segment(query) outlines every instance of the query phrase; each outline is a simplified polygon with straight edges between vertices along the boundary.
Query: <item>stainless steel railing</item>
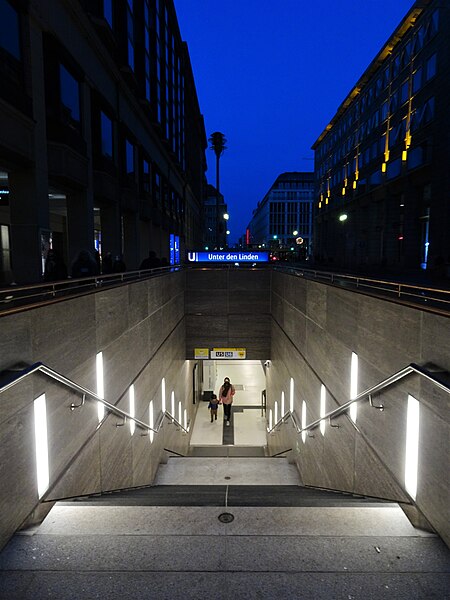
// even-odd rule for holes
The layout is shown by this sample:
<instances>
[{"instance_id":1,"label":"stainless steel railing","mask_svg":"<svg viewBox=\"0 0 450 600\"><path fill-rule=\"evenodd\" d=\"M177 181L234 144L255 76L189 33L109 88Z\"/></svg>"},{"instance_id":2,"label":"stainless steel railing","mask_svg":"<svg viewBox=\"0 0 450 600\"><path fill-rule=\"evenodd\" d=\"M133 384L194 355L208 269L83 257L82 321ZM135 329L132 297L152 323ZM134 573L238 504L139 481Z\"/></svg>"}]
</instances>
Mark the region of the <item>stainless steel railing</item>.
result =
<instances>
[{"instance_id":1,"label":"stainless steel railing","mask_svg":"<svg viewBox=\"0 0 450 600\"><path fill-rule=\"evenodd\" d=\"M181 266L170 266L144 270L128 271L123 273L99 275L75 279L68 279L52 282L43 282L35 284L22 286L12 285L0 289L0 312L8 312L17 308L21 309L62 298L67 298L71 296L76 296L111 287L150 278L179 270Z\"/></svg>"},{"instance_id":2,"label":"stainless steel railing","mask_svg":"<svg viewBox=\"0 0 450 600\"><path fill-rule=\"evenodd\" d=\"M86 399L88 399L99 402L104 405L107 411L121 418L124 422L116 424L121 427L127 420L131 420L135 422L136 426L148 432L152 431L157 434L163 426L164 418L166 417L185 433L189 433L190 425L185 427L172 415L167 411L162 411L154 427L140 420L103 399L94 392L80 385L54 370L50 368L41 362L37 362L25 369L11 376L5 383L0 386L0 394L10 389L28 377L35 373L40 372L52 379L57 381L66 387L81 395L81 402L77 404L72 403L69 407L72 411L77 409L84 405ZM99 424L99 427L104 421L106 416Z\"/></svg>"},{"instance_id":3,"label":"stainless steel railing","mask_svg":"<svg viewBox=\"0 0 450 600\"><path fill-rule=\"evenodd\" d=\"M409 375L415 373L427 379L445 392L450 393L450 387L433 374L431 371L412 362L411 364L390 376L373 386L360 393L354 398L345 403L316 420L303 427L299 423L298 418L295 412L287 411L271 428L267 428L267 433L272 433L284 422L291 420L298 434L310 431L320 426L321 422L328 421L334 427L340 427L332 424L332 420L342 414L347 412L352 405L362 400L367 399L372 407L381 411L385 408L383 404L375 405L373 401L373 395L383 390Z\"/></svg>"},{"instance_id":4,"label":"stainless steel railing","mask_svg":"<svg viewBox=\"0 0 450 600\"><path fill-rule=\"evenodd\" d=\"M421 286L405 282L391 281L361 276L338 273L334 272L309 269L293 266L275 265L273 269L296 276L314 280L318 282L325 283L373 294L386 298L408 302L432 309L440 309L446 312L450 311L450 289L441 289L428 286Z\"/></svg>"}]
</instances>

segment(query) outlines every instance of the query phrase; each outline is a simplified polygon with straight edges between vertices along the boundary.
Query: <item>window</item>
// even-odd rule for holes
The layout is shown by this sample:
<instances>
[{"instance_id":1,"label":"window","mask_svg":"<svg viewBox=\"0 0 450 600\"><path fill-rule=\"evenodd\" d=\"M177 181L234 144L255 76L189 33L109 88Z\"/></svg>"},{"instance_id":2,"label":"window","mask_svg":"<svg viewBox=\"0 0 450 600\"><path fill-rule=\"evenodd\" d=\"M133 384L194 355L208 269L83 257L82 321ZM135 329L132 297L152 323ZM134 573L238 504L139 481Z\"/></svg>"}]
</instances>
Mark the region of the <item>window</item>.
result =
<instances>
[{"instance_id":1,"label":"window","mask_svg":"<svg viewBox=\"0 0 450 600\"><path fill-rule=\"evenodd\" d=\"M409 150L407 159L407 163L408 169L413 169L423 164L424 160L424 149L421 145L417 147Z\"/></svg>"},{"instance_id":2,"label":"window","mask_svg":"<svg viewBox=\"0 0 450 600\"><path fill-rule=\"evenodd\" d=\"M111 119L104 113L102 111L100 115L101 119L101 151L102 155L112 158L113 154L113 128Z\"/></svg>"},{"instance_id":3,"label":"window","mask_svg":"<svg viewBox=\"0 0 450 600\"><path fill-rule=\"evenodd\" d=\"M437 56L435 52L426 62L425 81L427 81L433 77L436 73Z\"/></svg>"},{"instance_id":4,"label":"window","mask_svg":"<svg viewBox=\"0 0 450 600\"><path fill-rule=\"evenodd\" d=\"M60 86L61 102L64 108L64 112L69 122L79 125L80 121L80 94L79 83L63 65L60 65Z\"/></svg>"},{"instance_id":5,"label":"window","mask_svg":"<svg viewBox=\"0 0 450 600\"><path fill-rule=\"evenodd\" d=\"M110 26L112 30L113 27L113 0L103 0L103 15L105 19L108 23Z\"/></svg>"},{"instance_id":6,"label":"window","mask_svg":"<svg viewBox=\"0 0 450 600\"><path fill-rule=\"evenodd\" d=\"M145 0L144 5L144 58L145 80L145 96L146 100L151 101L151 75L150 68L151 60L150 37L150 26L151 22L150 17L150 9L149 0Z\"/></svg>"},{"instance_id":7,"label":"window","mask_svg":"<svg viewBox=\"0 0 450 600\"><path fill-rule=\"evenodd\" d=\"M381 121L387 120L386 119L388 115L388 101L386 101L382 104L381 111Z\"/></svg>"},{"instance_id":8,"label":"window","mask_svg":"<svg viewBox=\"0 0 450 600\"><path fill-rule=\"evenodd\" d=\"M128 140L126 140L125 149L125 159L126 174L131 176L134 172L134 145Z\"/></svg>"},{"instance_id":9,"label":"window","mask_svg":"<svg viewBox=\"0 0 450 600\"><path fill-rule=\"evenodd\" d=\"M387 163L387 180L392 179L400 175L401 173L401 159L399 158L395 160Z\"/></svg>"},{"instance_id":10,"label":"window","mask_svg":"<svg viewBox=\"0 0 450 600\"><path fill-rule=\"evenodd\" d=\"M417 93L420 89L422 86L422 79L423 71L422 67L419 67L416 71L413 76L413 93Z\"/></svg>"},{"instance_id":11,"label":"window","mask_svg":"<svg viewBox=\"0 0 450 600\"><path fill-rule=\"evenodd\" d=\"M142 182L143 190L144 192L149 193L150 191L150 165L148 161L144 159L143 162L143 178Z\"/></svg>"},{"instance_id":12,"label":"window","mask_svg":"<svg viewBox=\"0 0 450 600\"><path fill-rule=\"evenodd\" d=\"M135 66L134 45L134 19L133 8L134 0L127 0L127 8L126 6L127 14L127 59L129 67L134 71Z\"/></svg>"},{"instance_id":13,"label":"window","mask_svg":"<svg viewBox=\"0 0 450 600\"><path fill-rule=\"evenodd\" d=\"M407 79L402 85L400 91L400 98L401 104L405 103L408 100L409 96L409 82Z\"/></svg>"},{"instance_id":14,"label":"window","mask_svg":"<svg viewBox=\"0 0 450 600\"><path fill-rule=\"evenodd\" d=\"M392 73L392 79L396 77L398 75L400 68L400 56L398 53L393 60L392 65L391 71Z\"/></svg>"},{"instance_id":15,"label":"window","mask_svg":"<svg viewBox=\"0 0 450 600\"><path fill-rule=\"evenodd\" d=\"M16 10L11 6L7 0L0 0L0 46L18 60L21 60L20 41L19 16Z\"/></svg>"}]
</instances>

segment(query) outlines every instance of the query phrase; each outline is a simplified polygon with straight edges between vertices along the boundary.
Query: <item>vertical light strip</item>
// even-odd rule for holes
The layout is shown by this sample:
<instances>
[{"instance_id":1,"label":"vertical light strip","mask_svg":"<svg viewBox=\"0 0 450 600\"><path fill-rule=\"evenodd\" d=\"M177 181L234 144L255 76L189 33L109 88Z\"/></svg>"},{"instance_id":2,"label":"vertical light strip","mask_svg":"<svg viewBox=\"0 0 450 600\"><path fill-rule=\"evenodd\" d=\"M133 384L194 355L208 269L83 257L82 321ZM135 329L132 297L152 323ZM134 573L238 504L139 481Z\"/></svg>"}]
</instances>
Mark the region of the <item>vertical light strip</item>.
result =
<instances>
[{"instance_id":1,"label":"vertical light strip","mask_svg":"<svg viewBox=\"0 0 450 600\"><path fill-rule=\"evenodd\" d=\"M104 399L104 378L103 359L103 355L101 351L96 356L96 370L97 390L97 394L100 398ZM98 414L98 419L100 423L104 417L105 411L105 407L103 403L98 402L97 406Z\"/></svg>"},{"instance_id":2,"label":"vertical light strip","mask_svg":"<svg viewBox=\"0 0 450 600\"><path fill-rule=\"evenodd\" d=\"M269 409L269 430L271 430L273 426L273 416L272 409Z\"/></svg>"},{"instance_id":3,"label":"vertical light strip","mask_svg":"<svg viewBox=\"0 0 450 600\"><path fill-rule=\"evenodd\" d=\"M405 488L412 498L416 500L418 475L419 436L419 402L412 396L408 394L407 419L406 442L405 471Z\"/></svg>"},{"instance_id":4,"label":"vertical light strip","mask_svg":"<svg viewBox=\"0 0 450 600\"><path fill-rule=\"evenodd\" d=\"M302 430L306 425L306 403L304 400L302 403L302 409L301 426ZM302 434L302 440L304 444L306 441L306 431L303 431Z\"/></svg>"},{"instance_id":5,"label":"vertical light strip","mask_svg":"<svg viewBox=\"0 0 450 600\"><path fill-rule=\"evenodd\" d=\"M35 435L36 465L38 497L41 498L48 488L49 482L48 442L47 431L46 400L45 393L34 400L34 413Z\"/></svg>"},{"instance_id":6,"label":"vertical light strip","mask_svg":"<svg viewBox=\"0 0 450 600\"><path fill-rule=\"evenodd\" d=\"M188 410L184 409L184 427L187 431L187 411Z\"/></svg>"},{"instance_id":7,"label":"vertical light strip","mask_svg":"<svg viewBox=\"0 0 450 600\"><path fill-rule=\"evenodd\" d=\"M149 408L149 423L150 427L154 428L154 418L153 401L150 401ZM154 432L153 430L149 430L150 443L151 442L153 442L154 436Z\"/></svg>"},{"instance_id":8,"label":"vertical light strip","mask_svg":"<svg viewBox=\"0 0 450 600\"><path fill-rule=\"evenodd\" d=\"M326 413L326 389L324 385L322 383L321 387L320 398L320 417L322 420ZM324 436L325 434L326 423L324 419L320 423L320 430L322 435Z\"/></svg>"},{"instance_id":9,"label":"vertical light strip","mask_svg":"<svg viewBox=\"0 0 450 600\"><path fill-rule=\"evenodd\" d=\"M175 419L175 395L173 390L171 393L171 414Z\"/></svg>"},{"instance_id":10,"label":"vertical light strip","mask_svg":"<svg viewBox=\"0 0 450 600\"><path fill-rule=\"evenodd\" d=\"M294 410L294 380L291 376L290 381L290 410L292 414Z\"/></svg>"},{"instance_id":11,"label":"vertical light strip","mask_svg":"<svg viewBox=\"0 0 450 600\"><path fill-rule=\"evenodd\" d=\"M351 364L351 368L350 391L350 399L354 399L357 395L358 383L358 355L352 351ZM354 423L356 423L357 417L357 403L355 403L350 406L350 416Z\"/></svg>"},{"instance_id":12,"label":"vertical light strip","mask_svg":"<svg viewBox=\"0 0 450 600\"><path fill-rule=\"evenodd\" d=\"M181 401L179 401L178 406L178 421L181 425L182 423L182 405Z\"/></svg>"},{"instance_id":13,"label":"vertical light strip","mask_svg":"<svg viewBox=\"0 0 450 600\"><path fill-rule=\"evenodd\" d=\"M166 393L165 378L162 379L161 388L161 409L164 414L166 411Z\"/></svg>"},{"instance_id":14,"label":"vertical light strip","mask_svg":"<svg viewBox=\"0 0 450 600\"><path fill-rule=\"evenodd\" d=\"M134 422L135 412L135 392L134 385L131 385L129 389L129 412L131 416L133 419L130 419L130 434L133 435L135 431L135 420Z\"/></svg>"},{"instance_id":15,"label":"vertical light strip","mask_svg":"<svg viewBox=\"0 0 450 600\"><path fill-rule=\"evenodd\" d=\"M274 410L274 421L276 425L278 421L278 401L275 401Z\"/></svg>"},{"instance_id":16,"label":"vertical light strip","mask_svg":"<svg viewBox=\"0 0 450 600\"><path fill-rule=\"evenodd\" d=\"M285 411L285 394L283 390L281 393L281 414L280 416L281 418L284 417Z\"/></svg>"}]
</instances>

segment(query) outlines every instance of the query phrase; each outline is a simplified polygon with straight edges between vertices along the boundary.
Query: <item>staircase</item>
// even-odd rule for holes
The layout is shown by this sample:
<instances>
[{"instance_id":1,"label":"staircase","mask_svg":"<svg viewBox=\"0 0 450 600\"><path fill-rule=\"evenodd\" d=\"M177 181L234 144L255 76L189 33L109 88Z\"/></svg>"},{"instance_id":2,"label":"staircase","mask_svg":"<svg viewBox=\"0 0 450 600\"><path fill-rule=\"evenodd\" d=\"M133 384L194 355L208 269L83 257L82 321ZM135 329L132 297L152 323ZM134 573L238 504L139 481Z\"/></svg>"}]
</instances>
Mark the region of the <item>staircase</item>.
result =
<instances>
[{"instance_id":1,"label":"staircase","mask_svg":"<svg viewBox=\"0 0 450 600\"><path fill-rule=\"evenodd\" d=\"M397 505L349 495L300 487L297 470L284 459L256 457L198 457L170 458L166 465L161 465L154 486L150 487L57 503L40 527L18 533L0 555L0 600L35 600L148 599L187 600L264 599L425 600L450 598L449 551L437 536L414 529Z\"/></svg>"}]
</instances>

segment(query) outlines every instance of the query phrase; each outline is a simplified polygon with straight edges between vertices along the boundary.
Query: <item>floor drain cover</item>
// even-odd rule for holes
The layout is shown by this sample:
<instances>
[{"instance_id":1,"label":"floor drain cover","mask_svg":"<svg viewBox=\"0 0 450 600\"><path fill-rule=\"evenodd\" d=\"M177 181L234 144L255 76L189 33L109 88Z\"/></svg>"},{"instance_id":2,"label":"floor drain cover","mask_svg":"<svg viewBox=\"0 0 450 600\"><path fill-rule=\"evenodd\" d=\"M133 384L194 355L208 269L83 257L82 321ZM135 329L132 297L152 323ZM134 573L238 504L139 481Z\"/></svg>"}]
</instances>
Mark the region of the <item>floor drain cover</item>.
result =
<instances>
[{"instance_id":1,"label":"floor drain cover","mask_svg":"<svg viewBox=\"0 0 450 600\"><path fill-rule=\"evenodd\" d=\"M233 521L235 516L230 513L221 513L218 518L220 522L225 523L229 523Z\"/></svg>"},{"instance_id":2,"label":"floor drain cover","mask_svg":"<svg viewBox=\"0 0 450 600\"><path fill-rule=\"evenodd\" d=\"M225 476L224 478L225 480L229 480L232 478L229 476Z\"/></svg>"}]
</instances>

